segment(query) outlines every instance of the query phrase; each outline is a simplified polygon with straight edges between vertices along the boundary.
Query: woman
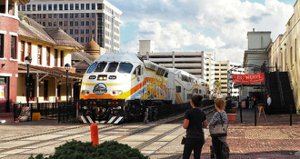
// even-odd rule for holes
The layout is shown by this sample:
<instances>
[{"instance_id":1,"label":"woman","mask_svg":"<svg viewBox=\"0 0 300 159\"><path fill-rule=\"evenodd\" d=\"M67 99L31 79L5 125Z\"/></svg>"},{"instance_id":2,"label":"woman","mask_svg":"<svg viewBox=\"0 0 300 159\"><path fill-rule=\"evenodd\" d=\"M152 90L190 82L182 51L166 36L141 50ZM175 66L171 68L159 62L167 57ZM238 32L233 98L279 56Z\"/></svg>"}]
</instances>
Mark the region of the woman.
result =
<instances>
[{"instance_id":1,"label":"woman","mask_svg":"<svg viewBox=\"0 0 300 159\"><path fill-rule=\"evenodd\" d=\"M210 122L209 123L210 126L220 124L222 124L222 120L224 124L228 124L228 121L226 112L224 111L225 107L225 102L223 99L219 98L215 100L215 108L217 112L214 114ZM222 149L223 146L228 146L226 142L226 136L222 136L220 137L212 137L212 141L213 149L215 153L216 157L216 159L222 159L227 158L226 155L227 154L223 154ZM221 118L222 116L222 119Z\"/></svg>"},{"instance_id":2,"label":"woman","mask_svg":"<svg viewBox=\"0 0 300 159\"><path fill-rule=\"evenodd\" d=\"M194 159L200 159L201 151L204 144L204 135L203 128L206 128L207 126L206 116L204 112L199 109L202 103L202 99L203 97L199 95L194 95L190 101L190 104L192 108L186 111L184 118L183 128L186 129L186 139L184 145L183 159L189 159L192 151L194 152Z\"/></svg>"}]
</instances>

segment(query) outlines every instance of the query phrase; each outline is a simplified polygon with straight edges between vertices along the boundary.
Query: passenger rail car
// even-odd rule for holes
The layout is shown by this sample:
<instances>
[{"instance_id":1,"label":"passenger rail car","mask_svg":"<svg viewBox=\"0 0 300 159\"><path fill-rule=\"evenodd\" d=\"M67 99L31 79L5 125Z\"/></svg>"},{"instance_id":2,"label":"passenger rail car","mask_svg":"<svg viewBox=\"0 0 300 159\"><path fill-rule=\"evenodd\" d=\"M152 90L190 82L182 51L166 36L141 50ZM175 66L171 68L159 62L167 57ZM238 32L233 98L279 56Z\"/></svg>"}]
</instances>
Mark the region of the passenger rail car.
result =
<instances>
[{"instance_id":1,"label":"passenger rail car","mask_svg":"<svg viewBox=\"0 0 300 159\"><path fill-rule=\"evenodd\" d=\"M106 53L99 58L92 64L89 67L83 77L81 86L80 97L82 106L93 107L93 113L98 118L107 120L111 116L124 116L126 120L133 119L143 119L146 115L149 108L154 108L156 115L158 114L161 109L160 106L167 105L177 106L181 104L187 103L193 94L201 94L205 96L207 93L207 86L204 82L192 75L184 71L176 69L169 69L147 60L141 61L135 54L125 53Z\"/></svg>"}]
</instances>

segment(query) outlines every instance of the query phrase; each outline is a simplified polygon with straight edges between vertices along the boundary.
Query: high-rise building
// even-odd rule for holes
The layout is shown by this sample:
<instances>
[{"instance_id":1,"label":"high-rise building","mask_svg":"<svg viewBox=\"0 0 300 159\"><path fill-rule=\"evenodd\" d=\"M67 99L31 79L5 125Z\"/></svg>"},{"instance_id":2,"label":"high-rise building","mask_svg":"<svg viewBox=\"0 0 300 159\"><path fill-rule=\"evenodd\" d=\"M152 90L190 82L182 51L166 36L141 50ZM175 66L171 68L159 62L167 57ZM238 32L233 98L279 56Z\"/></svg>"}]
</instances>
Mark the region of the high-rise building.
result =
<instances>
[{"instance_id":1,"label":"high-rise building","mask_svg":"<svg viewBox=\"0 0 300 159\"><path fill-rule=\"evenodd\" d=\"M239 89L235 88L234 89L234 84L232 80L232 74L244 74L244 68L241 68L241 64L234 64L227 60L228 61L217 61L215 64L215 81L219 81L221 85L221 96L226 97L228 92L229 94L230 92L231 96L239 96Z\"/></svg>"},{"instance_id":2,"label":"high-rise building","mask_svg":"<svg viewBox=\"0 0 300 159\"><path fill-rule=\"evenodd\" d=\"M153 52L151 49L151 41L149 40L140 40L139 43L139 50L138 55L145 59L148 59L153 62L168 68L174 68L183 70L194 75L198 78L204 80L202 81L206 83L209 85L209 89L212 90L213 86L212 84L214 79L214 73L212 73L212 68L215 66L212 66L213 60L213 56L212 58L211 53L203 52L205 51L191 52L177 52L173 51L167 52Z\"/></svg>"},{"instance_id":3,"label":"high-rise building","mask_svg":"<svg viewBox=\"0 0 300 159\"><path fill-rule=\"evenodd\" d=\"M122 13L119 9L107 1L105 0L37 0L31 0L29 4L23 5L19 7L20 13L25 14L47 28L55 27L55 28L59 27L74 38L75 40L84 45L92 40L92 38L101 46L99 47L105 48L106 52L112 52L119 51L120 45L120 28L121 20L120 20Z\"/></svg>"}]
</instances>

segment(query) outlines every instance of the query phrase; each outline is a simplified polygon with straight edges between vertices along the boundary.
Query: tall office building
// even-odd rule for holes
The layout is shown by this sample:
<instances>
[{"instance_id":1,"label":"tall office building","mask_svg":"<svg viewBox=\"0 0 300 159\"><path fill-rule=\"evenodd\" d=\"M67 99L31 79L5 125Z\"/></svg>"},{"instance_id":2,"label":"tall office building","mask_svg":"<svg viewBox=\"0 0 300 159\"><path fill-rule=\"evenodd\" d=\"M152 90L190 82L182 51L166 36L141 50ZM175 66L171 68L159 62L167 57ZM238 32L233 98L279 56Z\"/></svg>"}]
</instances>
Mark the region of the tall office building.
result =
<instances>
[{"instance_id":1,"label":"tall office building","mask_svg":"<svg viewBox=\"0 0 300 159\"><path fill-rule=\"evenodd\" d=\"M31 0L29 4L23 5L19 7L20 13L26 14L29 17L46 27L59 27L74 38L77 41L83 45L84 45L93 39L101 46L99 47L105 48L106 52L112 52L119 51L120 45L120 26L121 20L120 20L122 13L119 9L107 1L105 0Z\"/></svg>"}]
</instances>

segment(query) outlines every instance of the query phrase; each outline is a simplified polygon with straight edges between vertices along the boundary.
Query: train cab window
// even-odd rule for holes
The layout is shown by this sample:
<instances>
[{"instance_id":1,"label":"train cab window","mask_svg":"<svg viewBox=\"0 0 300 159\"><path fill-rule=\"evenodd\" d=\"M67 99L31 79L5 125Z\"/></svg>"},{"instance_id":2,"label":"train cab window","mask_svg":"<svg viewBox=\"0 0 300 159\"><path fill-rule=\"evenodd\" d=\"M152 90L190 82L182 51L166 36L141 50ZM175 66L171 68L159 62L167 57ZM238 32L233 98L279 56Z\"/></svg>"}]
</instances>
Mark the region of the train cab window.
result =
<instances>
[{"instance_id":1,"label":"train cab window","mask_svg":"<svg viewBox=\"0 0 300 159\"><path fill-rule=\"evenodd\" d=\"M100 62L97 66L94 72L103 72L107 64L107 62Z\"/></svg>"},{"instance_id":2,"label":"train cab window","mask_svg":"<svg viewBox=\"0 0 300 159\"><path fill-rule=\"evenodd\" d=\"M168 75L168 73L167 71L164 75L164 77L166 77L167 79Z\"/></svg>"},{"instance_id":3,"label":"train cab window","mask_svg":"<svg viewBox=\"0 0 300 159\"><path fill-rule=\"evenodd\" d=\"M181 86L176 86L176 93L180 93L181 91Z\"/></svg>"},{"instance_id":4,"label":"train cab window","mask_svg":"<svg viewBox=\"0 0 300 159\"><path fill-rule=\"evenodd\" d=\"M97 63L94 63L88 67L87 72L88 73L92 73L93 72L97 65Z\"/></svg>"},{"instance_id":5,"label":"train cab window","mask_svg":"<svg viewBox=\"0 0 300 159\"><path fill-rule=\"evenodd\" d=\"M119 63L117 62L110 62L109 64L106 72L115 72L117 68Z\"/></svg>"},{"instance_id":6,"label":"train cab window","mask_svg":"<svg viewBox=\"0 0 300 159\"><path fill-rule=\"evenodd\" d=\"M127 73L127 74L131 73L133 67L134 66L130 63L121 62L119 67L118 70L119 73Z\"/></svg>"},{"instance_id":7,"label":"train cab window","mask_svg":"<svg viewBox=\"0 0 300 159\"><path fill-rule=\"evenodd\" d=\"M141 70L141 66L140 65L136 67L133 73L134 74L140 76L142 74Z\"/></svg>"}]
</instances>

